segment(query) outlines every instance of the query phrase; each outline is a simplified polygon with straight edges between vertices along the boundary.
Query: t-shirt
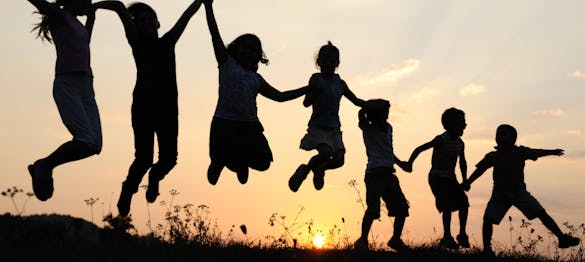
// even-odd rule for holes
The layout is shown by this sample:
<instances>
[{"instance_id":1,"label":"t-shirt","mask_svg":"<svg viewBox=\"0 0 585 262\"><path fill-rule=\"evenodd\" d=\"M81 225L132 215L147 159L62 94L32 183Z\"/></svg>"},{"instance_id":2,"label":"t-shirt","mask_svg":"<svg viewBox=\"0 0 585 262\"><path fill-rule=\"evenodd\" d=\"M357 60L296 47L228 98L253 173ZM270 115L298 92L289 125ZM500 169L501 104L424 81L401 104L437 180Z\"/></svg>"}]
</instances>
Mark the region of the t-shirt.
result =
<instances>
[{"instance_id":1,"label":"t-shirt","mask_svg":"<svg viewBox=\"0 0 585 262\"><path fill-rule=\"evenodd\" d=\"M370 170L377 167L388 167L392 168L394 164L393 143L393 130L392 126L388 123L386 123L386 128L383 130L367 125L362 129L362 134L366 150L366 153L368 157L367 170Z\"/></svg>"},{"instance_id":2,"label":"t-shirt","mask_svg":"<svg viewBox=\"0 0 585 262\"><path fill-rule=\"evenodd\" d=\"M431 165L432 165L429 175L431 177L441 177L456 180L455 169L458 157L464 153L464 143L460 137L453 138L446 132L440 135L439 135L433 139L433 149Z\"/></svg>"},{"instance_id":3,"label":"t-shirt","mask_svg":"<svg viewBox=\"0 0 585 262\"><path fill-rule=\"evenodd\" d=\"M312 86L314 93L312 104L313 111L308 124L309 127L317 127L325 129L339 129L341 125L339 115L340 101L345 89L347 89L346 83L342 80L338 74L334 75L331 80L325 79L320 73L316 73L311 76L310 83Z\"/></svg>"},{"instance_id":4,"label":"t-shirt","mask_svg":"<svg viewBox=\"0 0 585 262\"><path fill-rule=\"evenodd\" d=\"M133 106L143 108L144 111L173 113L177 111L178 104L177 100L178 92L176 77L175 44L166 34L162 37L153 39L139 39L132 45L132 50L137 70L137 75L135 88L133 94L134 98L133 102Z\"/></svg>"},{"instance_id":5,"label":"t-shirt","mask_svg":"<svg viewBox=\"0 0 585 262\"><path fill-rule=\"evenodd\" d=\"M225 119L239 121L255 122L259 121L257 114L257 106L256 99L260 90L263 85L268 85L261 75L255 72L244 69L233 57L228 56L227 62L219 66L219 97L214 116Z\"/></svg>"},{"instance_id":6,"label":"t-shirt","mask_svg":"<svg viewBox=\"0 0 585 262\"><path fill-rule=\"evenodd\" d=\"M538 156L536 150L522 146L515 146L508 150L499 150L493 151L485 155L483 159L475 166L478 168L487 169L493 167L493 173L494 189L512 190L517 189L525 189L524 171L525 161L529 159L536 160Z\"/></svg>"},{"instance_id":7,"label":"t-shirt","mask_svg":"<svg viewBox=\"0 0 585 262\"><path fill-rule=\"evenodd\" d=\"M56 63L55 70L56 74L71 73L85 73L91 76L92 72L90 65L90 49L89 45L90 39L89 33L83 24L82 25L76 17L64 9L62 18L56 18L49 24L49 28L56 50Z\"/></svg>"}]
</instances>

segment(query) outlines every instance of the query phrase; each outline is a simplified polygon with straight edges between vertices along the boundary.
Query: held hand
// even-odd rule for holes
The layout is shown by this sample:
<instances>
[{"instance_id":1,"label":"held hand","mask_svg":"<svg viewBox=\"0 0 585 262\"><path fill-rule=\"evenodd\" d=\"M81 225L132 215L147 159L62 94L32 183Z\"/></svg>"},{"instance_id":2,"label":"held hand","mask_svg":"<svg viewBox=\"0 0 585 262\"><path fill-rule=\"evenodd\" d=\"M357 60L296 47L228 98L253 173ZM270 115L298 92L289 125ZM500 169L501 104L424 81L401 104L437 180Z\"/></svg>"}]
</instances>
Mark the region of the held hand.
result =
<instances>
[{"instance_id":1,"label":"held hand","mask_svg":"<svg viewBox=\"0 0 585 262\"><path fill-rule=\"evenodd\" d=\"M460 185L463 190L467 192L470 190L470 184L468 180L464 180L466 181L463 181Z\"/></svg>"}]
</instances>

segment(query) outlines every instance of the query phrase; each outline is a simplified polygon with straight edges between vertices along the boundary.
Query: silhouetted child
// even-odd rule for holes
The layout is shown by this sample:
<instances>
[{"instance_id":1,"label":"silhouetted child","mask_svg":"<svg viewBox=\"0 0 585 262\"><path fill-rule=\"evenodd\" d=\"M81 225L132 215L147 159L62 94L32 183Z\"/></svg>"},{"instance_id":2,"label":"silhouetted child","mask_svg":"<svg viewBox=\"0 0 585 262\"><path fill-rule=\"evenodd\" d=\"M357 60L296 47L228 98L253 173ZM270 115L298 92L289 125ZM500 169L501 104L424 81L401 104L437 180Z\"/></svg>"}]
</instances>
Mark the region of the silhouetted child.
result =
<instances>
[{"instance_id":1,"label":"silhouetted child","mask_svg":"<svg viewBox=\"0 0 585 262\"><path fill-rule=\"evenodd\" d=\"M493 255L494 253L491 247L491 241L493 233L493 224L498 225L509 209L513 206L517 208L530 220L535 218L539 218L546 228L550 230L558 239L558 248L566 248L578 245L581 240L568 234L563 233L557 224L553 219L533 196L527 191L524 176L525 160L531 160L535 161L541 157L551 155L561 156L565 152L561 149L548 150L542 149L534 149L522 146L515 145L517 137L517 132L515 128L506 124L501 124L496 131L496 150L486 154L482 160L476 165L476 169L469 178L463 185L466 190L470 190L470 185L488 169L493 167L493 187L492 194L486 208L483 219L483 227L482 229L484 252L489 255Z\"/></svg>"},{"instance_id":2,"label":"silhouetted child","mask_svg":"<svg viewBox=\"0 0 585 262\"><path fill-rule=\"evenodd\" d=\"M459 246L467 248L470 247L466 230L469 203L467 196L457 180L455 170L458 159L462 178L462 182L467 180L467 167L464 150L464 143L461 137L466 126L465 115L463 111L455 108L448 108L442 115L441 121L443 126L446 131L436 137L432 140L416 148L411 155L408 162L410 170L413 163L419 154L424 151L432 148L432 156L431 169L429 173L428 180L431 190L435 198L436 207L442 216L444 234L439 245L456 250ZM460 228L456 243L451 234L451 222L452 212L458 211Z\"/></svg>"},{"instance_id":3,"label":"silhouetted child","mask_svg":"<svg viewBox=\"0 0 585 262\"><path fill-rule=\"evenodd\" d=\"M176 77L175 46L191 18L201 6L201 0L195 0L185 11L174 26L165 34L159 38L158 29L160 25L155 11L146 4L138 2L132 4L127 8L119 1L104 1L93 4L95 8L102 8L115 11L119 16L123 24L128 42L131 46L137 70L136 84L133 93L133 101L131 110L135 149L135 159L131 165L126 179L122 184L122 189L117 206L120 215L127 215L130 210L132 195L138 191L138 187L146 172L150 169L146 194L147 201L153 203L159 194L159 183L172 169L176 165L177 157L178 117L178 91ZM154 144L155 135L157 140L159 149L158 162L153 164Z\"/></svg>"},{"instance_id":4,"label":"silhouetted child","mask_svg":"<svg viewBox=\"0 0 585 262\"><path fill-rule=\"evenodd\" d=\"M90 39L95 17L94 11L91 6L91 0L58 0L54 3L41 0L27 0L37 8L42 17L41 22L34 28L38 30L38 37L54 42L56 49L56 57L55 76L53 84L53 96L63 123L74 138L63 144L48 156L38 160L27 167L31 176L34 194L39 200L45 201L52 197L54 189L52 174L54 168L62 164L86 158L95 154L99 154L102 147L102 134L99 113L95 98L93 86L93 76L90 64ZM77 20L77 16L87 16L85 26Z\"/></svg>"},{"instance_id":5,"label":"silhouetted child","mask_svg":"<svg viewBox=\"0 0 585 262\"><path fill-rule=\"evenodd\" d=\"M211 162L208 170L207 177L210 184L215 185L224 167L236 173L240 183L245 184L248 179L249 168L260 171L264 171L268 169L273 159L271 150L263 132L263 127L258 119L256 97L260 94L274 101L283 102L297 98L306 93L306 87L284 92L279 91L266 82L262 76L257 73L259 63L267 64L260 40L255 34L243 34L238 37L226 47L219 32L212 7L213 0L204 0L207 21L219 70L219 96L210 131L210 154Z\"/></svg>"},{"instance_id":6,"label":"silhouetted child","mask_svg":"<svg viewBox=\"0 0 585 262\"><path fill-rule=\"evenodd\" d=\"M406 247L401 238L402 232L406 217L409 215L409 205L400 187L399 181L395 174L394 163L402 168L406 168L407 163L400 160L396 157L393 151L393 129L391 124L387 122L390 107L390 103L387 100L377 99L375 100L368 100L368 106L359 110L359 127L361 128L368 158L367 166L365 174L366 196L367 209L362 220L361 236L355 243L355 248L362 249L368 249L368 237L373 221L380 217L380 198L382 198L386 204L388 211L388 216L395 217L394 222L393 235L386 245L396 250L400 250Z\"/></svg>"},{"instance_id":7,"label":"silhouetted child","mask_svg":"<svg viewBox=\"0 0 585 262\"><path fill-rule=\"evenodd\" d=\"M341 125L339 117L340 100L343 95L355 105L361 107L365 105L364 101L356 97L346 84L335 71L340 62L340 56L338 48L328 41L328 44L321 47L317 55L316 63L321 72L312 75L309 81L309 90L305 96L303 103L305 107L312 106L312 114L308 124L307 134L301 139L300 148L309 151L317 149L318 154L312 157L307 164L301 164L289 180L289 188L294 192L296 192L311 170L314 173L313 180L314 187L318 190L322 189L324 185L325 170L342 167L344 163L345 148L342 139Z\"/></svg>"}]
</instances>

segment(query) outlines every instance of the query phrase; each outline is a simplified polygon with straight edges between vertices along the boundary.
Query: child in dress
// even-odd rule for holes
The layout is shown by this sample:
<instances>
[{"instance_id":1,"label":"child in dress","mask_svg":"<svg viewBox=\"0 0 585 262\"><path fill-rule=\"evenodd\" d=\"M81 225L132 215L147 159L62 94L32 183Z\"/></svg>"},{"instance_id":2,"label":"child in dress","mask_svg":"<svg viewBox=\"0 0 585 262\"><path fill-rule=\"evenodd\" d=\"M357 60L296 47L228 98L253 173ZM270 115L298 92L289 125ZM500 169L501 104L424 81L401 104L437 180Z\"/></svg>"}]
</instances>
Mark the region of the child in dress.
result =
<instances>
[{"instance_id":1,"label":"child in dress","mask_svg":"<svg viewBox=\"0 0 585 262\"><path fill-rule=\"evenodd\" d=\"M530 160L536 161L540 157L552 155L561 156L565 152L561 149L548 150L544 149L536 149L515 145L517 134L516 129L510 125L504 124L498 127L496 133L496 150L489 153L476 165L476 169L471 175L468 180L463 183L463 187L468 191L472 183L488 169L493 167L493 188L491 196L484 213L482 230L484 253L494 255L491 245L494 224L498 225L512 205L516 207L530 220L538 217L545 227L551 231L558 239L558 248L566 248L578 245L581 240L568 234L563 233L557 224L535 198L527 191L524 176L525 161Z\"/></svg>"},{"instance_id":2,"label":"child in dress","mask_svg":"<svg viewBox=\"0 0 585 262\"><path fill-rule=\"evenodd\" d=\"M58 0L53 3L42 0L27 0L37 8L42 17L42 21L34 28L38 30L38 36L54 43L57 55L53 88L53 96L62 121L73 137L72 141L65 142L47 157L40 159L27 167L31 176L34 194L40 201L45 201L52 197L54 189L52 173L54 168L66 163L83 159L101 152L102 144L102 135L100 118L93 87L93 76L90 64L90 40L95 17L91 4L91 0ZM88 16L85 25L81 24L77 16Z\"/></svg>"},{"instance_id":3,"label":"child in dress","mask_svg":"<svg viewBox=\"0 0 585 262\"><path fill-rule=\"evenodd\" d=\"M321 47L318 54L316 63L321 72L312 75L309 81L309 90L305 96L303 103L305 107L312 106L312 114L308 124L307 134L301 139L300 148L308 151L317 150L318 154L312 157L307 164L301 164L289 179L289 187L293 192L297 192L301 184L306 178L310 171L313 171L313 182L315 189L320 190L324 187L324 181L325 171L329 169L334 169L343 166L344 162L345 148L342 139L341 125L339 117L340 100L343 95L355 105L359 107L364 107L365 101L356 97L345 82L335 71L340 62L340 56L338 48L328 41L328 44Z\"/></svg>"},{"instance_id":4,"label":"child in dress","mask_svg":"<svg viewBox=\"0 0 585 262\"><path fill-rule=\"evenodd\" d=\"M176 77L175 46L191 18L201 6L201 0L195 0L186 10L173 27L166 33L159 37L158 29L160 25L155 11L148 4L137 2L132 4L127 8L119 1L102 1L94 4L94 8L101 8L115 11L120 18L124 27L127 40L132 50L137 70L136 84L133 92L132 113L132 125L134 133L135 158L129 169L126 180L122 184L122 190L117 205L120 215L126 216L130 212L132 195L137 192L140 183L146 173L150 169L146 194L147 201L153 203L159 194L159 182L170 172L177 162L178 113L178 91ZM159 150L158 161L153 164L154 144L155 135Z\"/></svg>"},{"instance_id":5,"label":"child in dress","mask_svg":"<svg viewBox=\"0 0 585 262\"><path fill-rule=\"evenodd\" d=\"M267 140L263 133L263 127L258 119L256 98L258 94L275 101L282 102L298 98L306 93L307 87L281 92L267 83L261 75L257 73L259 63L267 64L260 40L255 34L243 34L238 37L226 47L219 32L212 7L213 0L204 0L207 21L219 70L219 96L210 131L210 154L211 162L208 169L207 177L210 184L215 185L224 167L236 173L240 183L245 184L248 179L249 168L260 171L264 171L268 169L273 159L272 153Z\"/></svg>"}]
</instances>

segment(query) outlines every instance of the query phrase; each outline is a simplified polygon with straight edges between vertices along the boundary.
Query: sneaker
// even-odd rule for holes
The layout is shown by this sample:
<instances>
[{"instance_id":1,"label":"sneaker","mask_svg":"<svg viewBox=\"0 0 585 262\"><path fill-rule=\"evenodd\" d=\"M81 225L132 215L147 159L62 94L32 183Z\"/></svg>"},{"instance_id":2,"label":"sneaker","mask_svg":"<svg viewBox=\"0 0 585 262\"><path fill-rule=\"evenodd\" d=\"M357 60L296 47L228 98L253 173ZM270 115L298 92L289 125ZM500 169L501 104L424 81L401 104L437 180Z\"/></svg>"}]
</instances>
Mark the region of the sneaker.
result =
<instances>
[{"instance_id":1,"label":"sneaker","mask_svg":"<svg viewBox=\"0 0 585 262\"><path fill-rule=\"evenodd\" d=\"M469 240L467 235L465 234L459 234L456 238L458 243L460 247L467 248L471 247L470 246Z\"/></svg>"},{"instance_id":2,"label":"sneaker","mask_svg":"<svg viewBox=\"0 0 585 262\"><path fill-rule=\"evenodd\" d=\"M248 167L245 167L243 168L237 172L237 176L238 180L241 184L246 184L248 180L249 175L249 171Z\"/></svg>"},{"instance_id":3,"label":"sneaker","mask_svg":"<svg viewBox=\"0 0 585 262\"><path fill-rule=\"evenodd\" d=\"M359 238L354 244L354 249L359 250L368 250L369 248L369 244L367 240L368 239Z\"/></svg>"},{"instance_id":4,"label":"sneaker","mask_svg":"<svg viewBox=\"0 0 585 262\"><path fill-rule=\"evenodd\" d=\"M440 241L439 245L446 248L451 249L458 249L459 245L457 244L453 238L454 237L448 236L450 237L445 237L442 239Z\"/></svg>"},{"instance_id":5,"label":"sneaker","mask_svg":"<svg viewBox=\"0 0 585 262\"><path fill-rule=\"evenodd\" d=\"M489 257L495 257L496 255L494 251L490 248L486 248L488 249L484 249L482 253L483 253L484 256Z\"/></svg>"},{"instance_id":6,"label":"sneaker","mask_svg":"<svg viewBox=\"0 0 585 262\"><path fill-rule=\"evenodd\" d=\"M392 238L388 241L387 245L393 249L397 251L403 250L408 248L407 247L404 243L400 238Z\"/></svg>"},{"instance_id":7,"label":"sneaker","mask_svg":"<svg viewBox=\"0 0 585 262\"><path fill-rule=\"evenodd\" d=\"M149 175L149 180L147 189L146 194L146 200L150 203L154 203L159 194L159 182L162 180L157 177L151 176L153 175Z\"/></svg>"},{"instance_id":8,"label":"sneaker","mask_svg":"<svg viewBox=\"0 0 585 262\"><path fill-rule=\"evenodd\" d=\"M208 181L211 185L215 185L217 183L222 170L223 170L224 166L216 163L212 161L209 167L208 166L207 177Z\"/></svg>"},{"instance_id":9,"label":"sneaker","mask_svg":"<svg viewBox=\"0 0 585 262\"><path fill-rule=\"evenodd\" d=\"M121 217L122 216L127 216L129 213L131 204L131 200L133 195L134 194L125 189L124 184L123 184L119 199L117 205L118 211Z\"/></svg>"},{"instance_id":10,"label":"sneaker","mask_svg":"<svg viewBox=\"0 0 585 262\"><path fill-rule=\"evenodd\" d=\"M289 187L293 192L297 192L300 186L307 176L309 171L306 164L301 164L296 170L295 172L290 178L288 182Z\"/></svg>"},{"instance_id":11,"label":"sneaker","mask_svg":"<svg viewBox=\"0 0 585 262\"><path fill-rule=\"evenodd\" d=\"M313 170L314 175L313 178L313 183L316 190L321 190L324 186L324 175L325 175L324 171L320 170Z\"/></svg>"},{"instance_id":12,"label":"sneaker","mask_svg":"<svg viewBox=\"0 0 585 262\"><path fill-rule=\"evenodd\" d=\"M34 194L40 201L45 201L52 197L54 189L53 182L52 174L52 170L48 169L41 161L42 160L37 160L35 163L28 166L28 170L30 175L31 175Z\"/></svg>"},{"instance_id":13,"label":"sneaker","mask_svg":"<svg viewBox=\"0 0 585 262\"><path fill-rule=\"evenodd\" d=\"M578 245L580 243L580 239L572 236L568 234L563 234L558 240L558 247L561 248L567 248Z\"/></svg>"}]
</instances>

